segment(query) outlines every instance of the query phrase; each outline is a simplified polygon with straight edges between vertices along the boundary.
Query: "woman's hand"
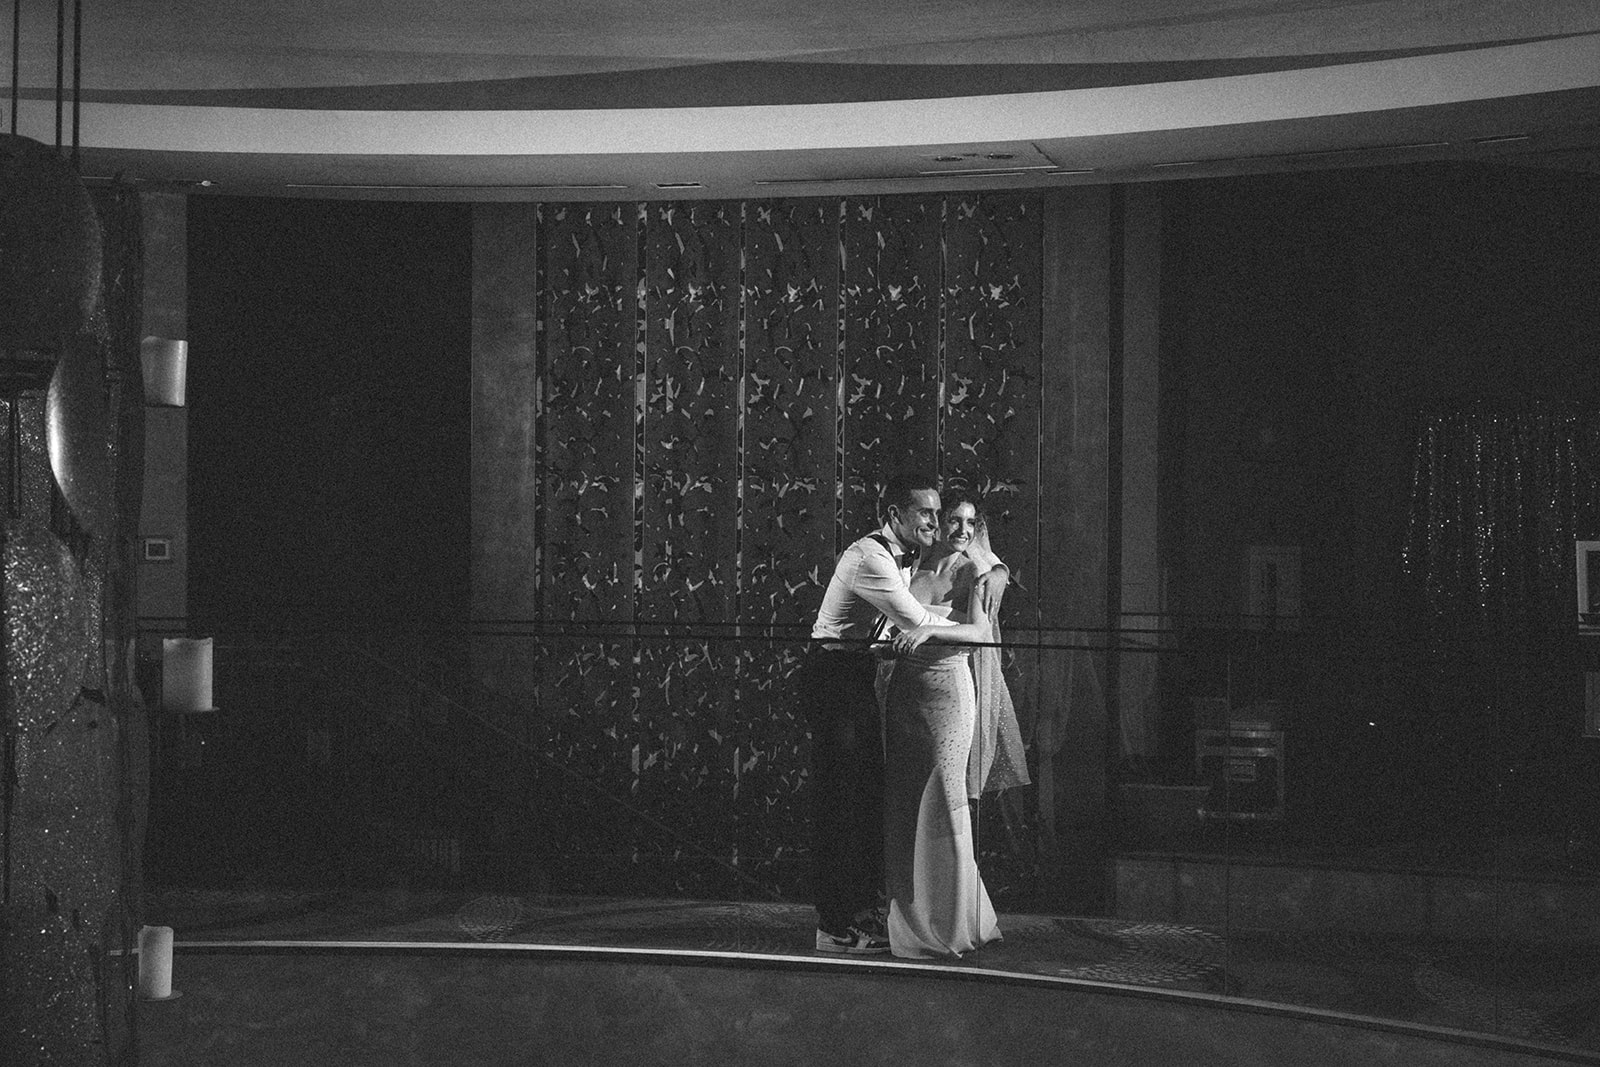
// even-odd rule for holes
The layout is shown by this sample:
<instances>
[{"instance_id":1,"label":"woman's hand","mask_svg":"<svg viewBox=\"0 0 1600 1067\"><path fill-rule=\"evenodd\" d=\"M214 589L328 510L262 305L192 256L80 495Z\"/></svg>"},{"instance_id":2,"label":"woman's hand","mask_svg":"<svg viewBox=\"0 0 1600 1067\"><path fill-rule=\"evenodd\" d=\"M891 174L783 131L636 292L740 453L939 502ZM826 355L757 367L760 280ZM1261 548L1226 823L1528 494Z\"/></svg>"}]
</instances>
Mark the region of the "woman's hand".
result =
<instances>
[{"instance_id":1,"label":"woman's hand","mask_svg":"<svg viewBox=\"0 0 1600 1067\"><path fill-rule=\"evenodd\" d=\"M1009 581L1009 569L1003 564L991 569L977 578L974 591L977 602L980 606L983 614L992 618L997 612Z\"/></svg>"}]
</instances>

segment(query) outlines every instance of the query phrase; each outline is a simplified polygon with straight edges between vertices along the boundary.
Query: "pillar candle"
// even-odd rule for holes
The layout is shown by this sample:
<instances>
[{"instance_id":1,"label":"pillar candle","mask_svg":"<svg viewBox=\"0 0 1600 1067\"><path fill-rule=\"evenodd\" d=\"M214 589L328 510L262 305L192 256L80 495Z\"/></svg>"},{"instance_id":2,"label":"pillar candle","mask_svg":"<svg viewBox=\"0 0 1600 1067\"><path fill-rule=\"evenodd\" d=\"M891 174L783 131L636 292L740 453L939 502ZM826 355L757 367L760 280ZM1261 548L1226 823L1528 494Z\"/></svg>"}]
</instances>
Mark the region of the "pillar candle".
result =
<instances>
[{"instance_id":1,"label":"pillar candle","mask_svg":"<svg viewBox=\"0 0 1600 1067\"><path fill-rule=\"evenodd\" d=\"M185 405L187 341L146 335L141 341L141 361L146 403L151 405L181 407Z\"/></svg>"},{"instance_id":2,"label":"pillar candle","mask_svg":"<svg viewBox=\"0 0 1600 1067\"><path fill-rule=\"evenodd\" d=\"M212 670L213 662L213 639L168 638L163 640L162 706L164 710L176 712L201 712L213 710Z\"/></svg>"},{"instance_id":3,"label":"pillar candle","mask_svg":"<svg viewBox=\"0 0 1600 1067\"><path fill-rule=\"evenodd\" d=\"M139 933L138 993L141 998L148 1000L164 1000L173 998L171 984L172 974L173 928L164 926L143 926Z\"/></svg>"}]
</instances>

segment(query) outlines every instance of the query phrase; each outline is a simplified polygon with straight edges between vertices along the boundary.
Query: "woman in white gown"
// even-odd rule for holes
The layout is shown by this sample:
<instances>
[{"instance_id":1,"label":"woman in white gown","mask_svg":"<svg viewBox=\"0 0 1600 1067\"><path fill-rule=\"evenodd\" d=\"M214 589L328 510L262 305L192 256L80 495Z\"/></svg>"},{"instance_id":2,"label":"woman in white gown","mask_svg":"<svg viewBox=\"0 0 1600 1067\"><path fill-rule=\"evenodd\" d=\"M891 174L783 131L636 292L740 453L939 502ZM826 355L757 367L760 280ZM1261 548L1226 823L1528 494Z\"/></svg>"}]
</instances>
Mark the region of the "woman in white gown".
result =
<instances>
[{"instance_id":1,"label":"woman in white gown","mask_svg":"<svg viewBox=\"0 0 1600 1067\"><path fill-rule=\"evenodd\" d=\"M914 631L897 639L902 648L912 648L895 663L885 699L885 860L891 952L902 958L957 957L1001 936L992 905L977 869L969 796L978 794L996 759L993 728L981 730L969 645L918 641ZM988 570L993 558L981 541L982 521L974 501L958 499L949 504L941 523L941 538L913 576L911 589L920 601L937 609L948 608L953 621L987 623L975 587L977 576ZM1000 762L1021 764L1019 739L1013 754L1006 745ZM990 750L975 759L975 734ZM1015 719L1010 715L1010 736L1016 738Z\"/></svg>"}]
</instances>

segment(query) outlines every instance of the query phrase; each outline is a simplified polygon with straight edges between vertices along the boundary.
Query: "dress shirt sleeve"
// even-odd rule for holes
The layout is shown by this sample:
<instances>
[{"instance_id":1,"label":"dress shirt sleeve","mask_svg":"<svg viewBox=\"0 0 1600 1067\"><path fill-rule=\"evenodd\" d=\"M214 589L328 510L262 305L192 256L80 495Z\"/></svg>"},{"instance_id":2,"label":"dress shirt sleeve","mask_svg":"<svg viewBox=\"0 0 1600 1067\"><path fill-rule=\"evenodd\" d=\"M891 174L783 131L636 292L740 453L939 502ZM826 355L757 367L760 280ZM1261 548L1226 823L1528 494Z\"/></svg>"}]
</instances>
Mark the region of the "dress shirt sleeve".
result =
<instances>
[{"instance_id":1,"label":"dress shirt sleeve","mask_svg":"<svg viewBox=\"0 0 1600 1067\"><path fill-rule=\"evenodd\" d=\"M891 623L904 632L925 624L940 626L955 625L950 621L933 614L914 597L902 575L887 552L867 552L857 573L854 591L886 616Z\"/></svg>"}]
</instances>

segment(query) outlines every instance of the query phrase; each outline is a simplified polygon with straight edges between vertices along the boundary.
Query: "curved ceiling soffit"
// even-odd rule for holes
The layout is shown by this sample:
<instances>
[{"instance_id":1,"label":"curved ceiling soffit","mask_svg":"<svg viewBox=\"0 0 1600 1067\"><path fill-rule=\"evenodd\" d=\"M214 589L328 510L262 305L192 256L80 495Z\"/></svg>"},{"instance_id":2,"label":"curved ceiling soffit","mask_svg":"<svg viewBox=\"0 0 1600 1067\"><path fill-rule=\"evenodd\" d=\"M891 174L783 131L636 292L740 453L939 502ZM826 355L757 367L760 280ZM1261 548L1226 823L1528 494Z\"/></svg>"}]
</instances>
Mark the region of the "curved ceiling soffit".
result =
<instances>
[{"instance_id":1,"label":"curved ceiling soffit","mask_svg":"<svg viewBox=\"0 0 1600 1067\"><path fill-rule=\"evenodd\" d=\"M1464 50L1457 45L1373 52L1164 61L1056 63L927 63L764 61L714 62L533 77L259 89L100 90L82 93L82 99L98 103L201 107L249 107L294 110L390 111L395 110L613 110L817 104L1003 95L1210 79L1404 58ZM31 91L28 98L53 100L53 91ZM1475 47L1530 42L1505 40Z\"/></svg>"},{"instance_id":2,"label":"curved ceiling soffit","mask_svg":"<svg viewBox=\"0 0 1600 1067\"><path fill-rule=\"evenodd\" d=\"M1600 33L1566 38L1345 64L1198 79L1050 91L927 99L709 107L472 111L243 108L83 102L81 143L87 148L176 153L275 153L321 155L583 156L650 153L735 153L1003 142L1036 142L1383 112L1600 87ZM55 113L47 101L23 101L20 133L46 140Z\"/></svg>"},{"instance_id":3,"label":"curved ceiling soffit","mask_svg":"<svg viewBox=\"0 0 1600 1067\"><path fill-rule=\"evenodd\" d=\"M1507 4L1500 0L884 0L865 6L854 0L500 0L459 0L446 6L410 0L125 0L90 11L83 53L91 92L140 92L293 89L503 80L738 62L905 66L1130 64L1371 53L1458 47L1600 31L1600 12L1590 0L1542 0L1537 4ZM54 14L49 4L24 4L22 84L42 89L54 84Z\"/></svg>"}]
</instances>

